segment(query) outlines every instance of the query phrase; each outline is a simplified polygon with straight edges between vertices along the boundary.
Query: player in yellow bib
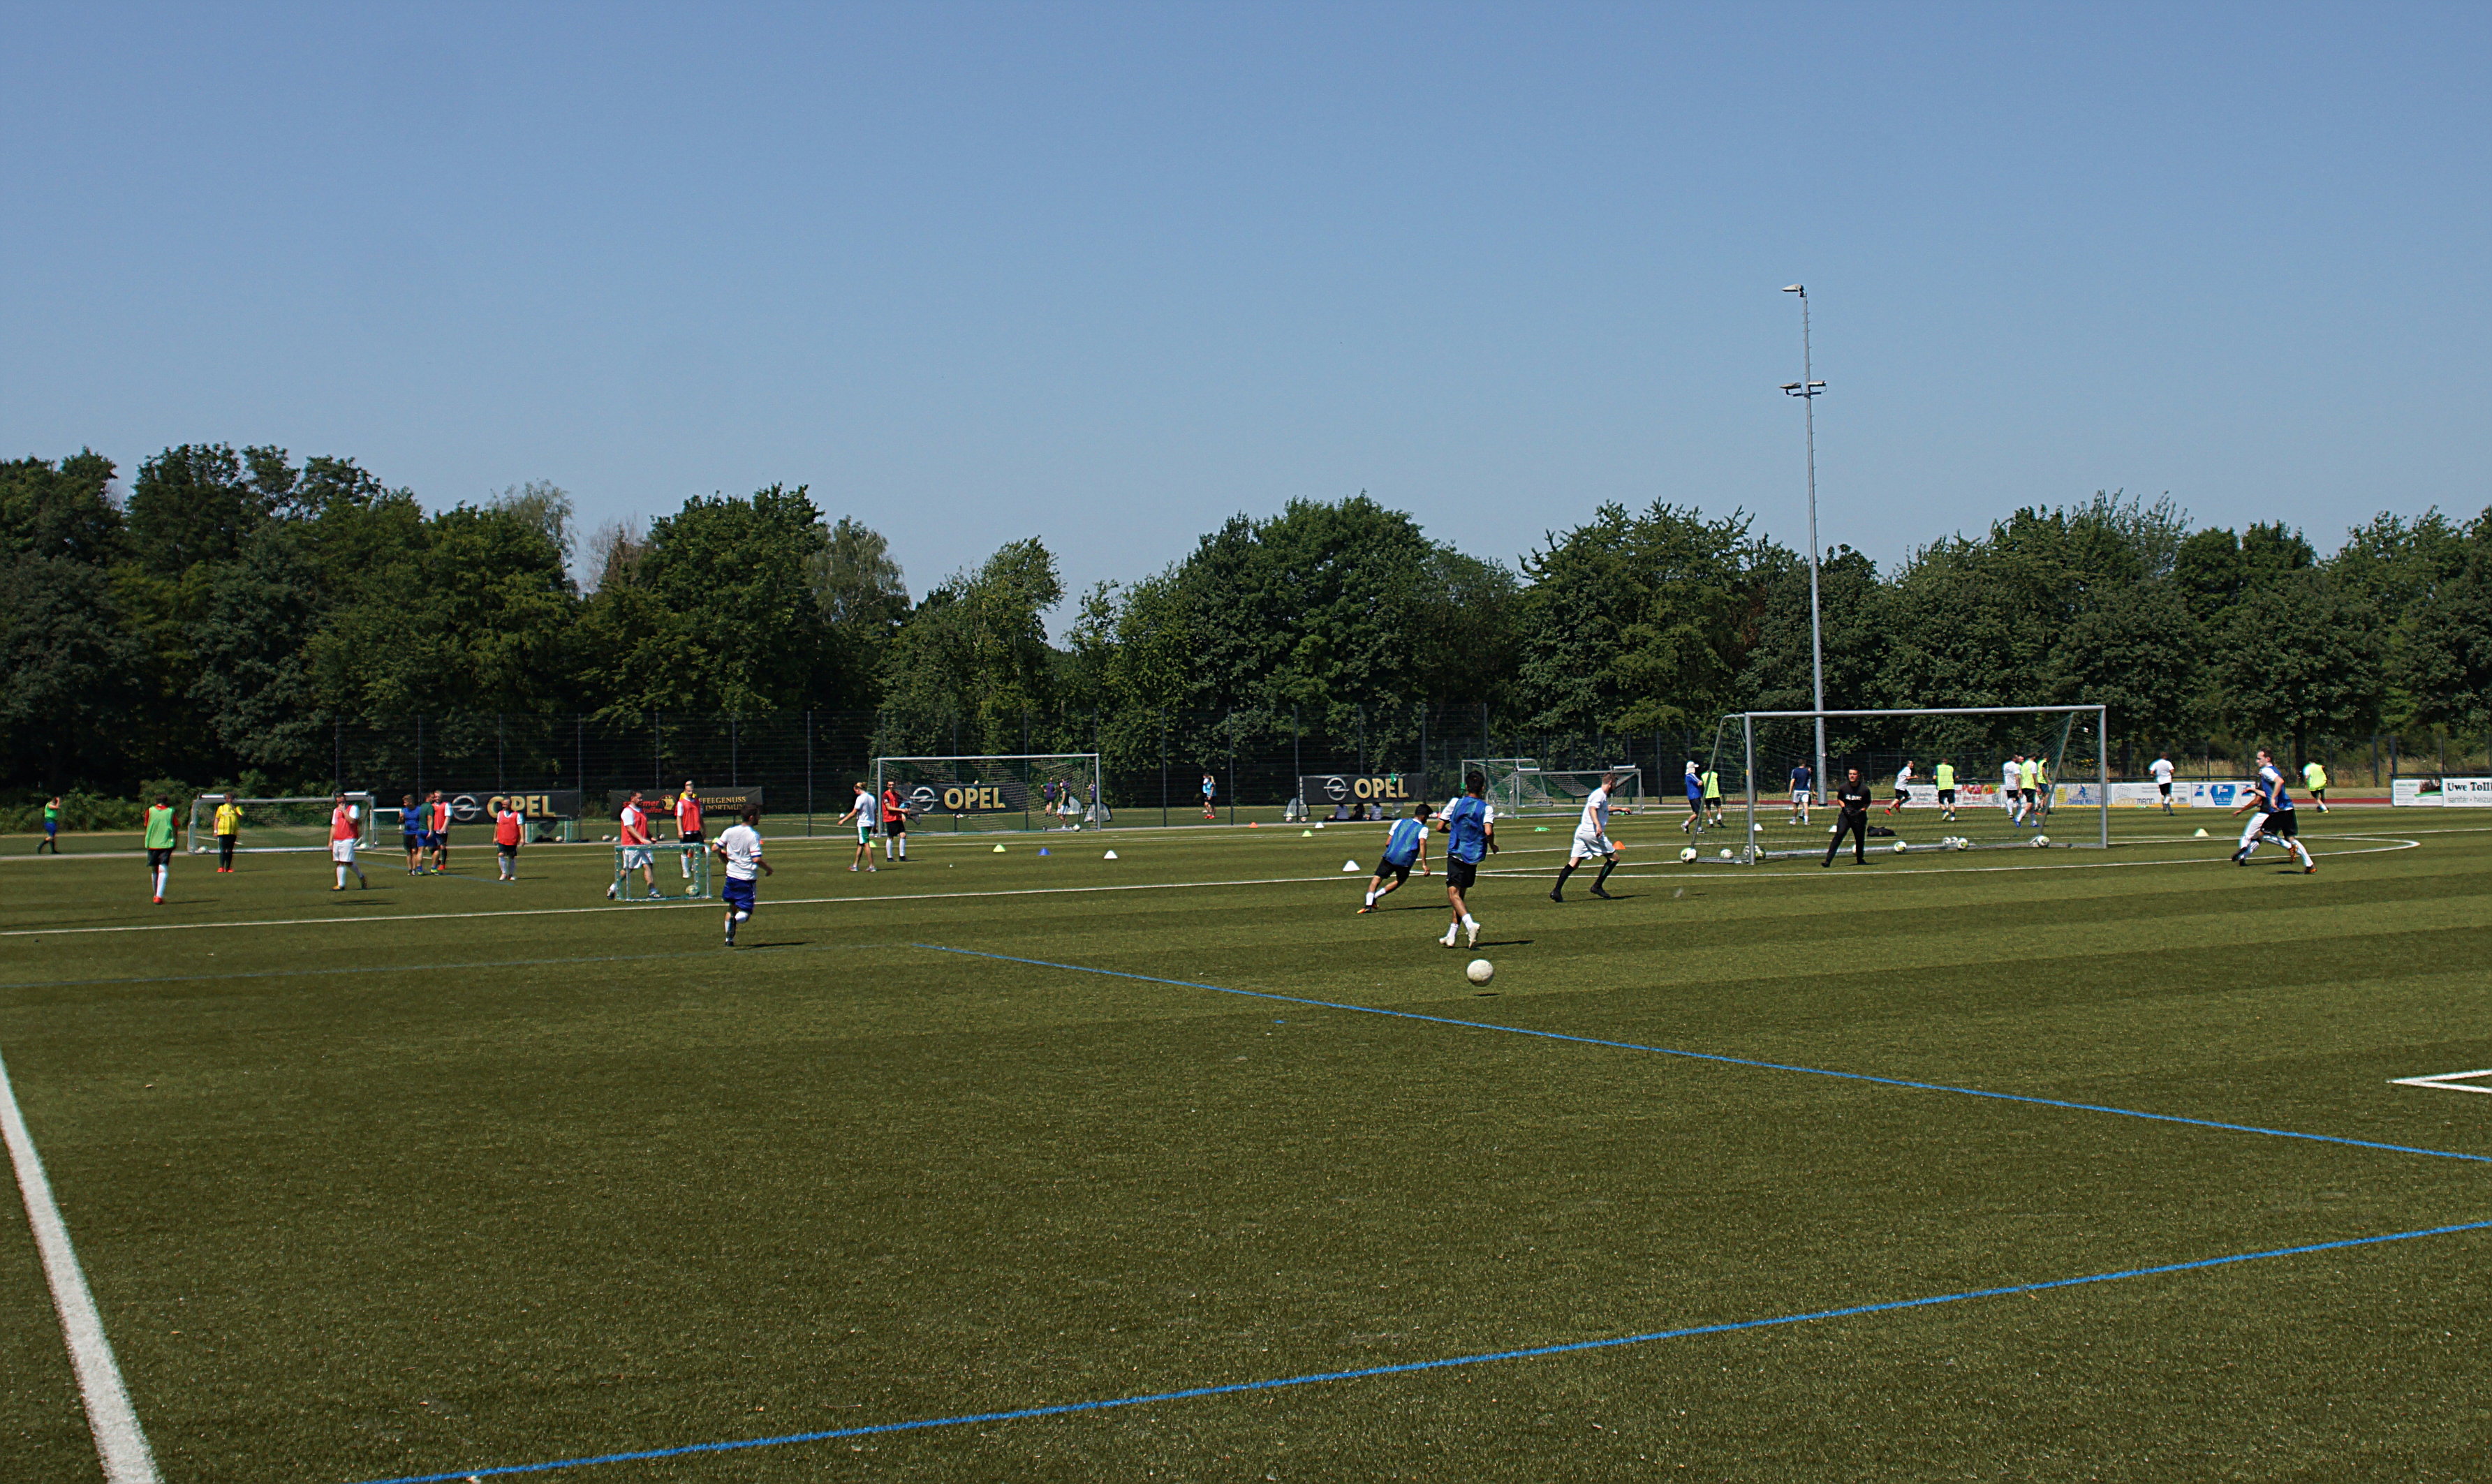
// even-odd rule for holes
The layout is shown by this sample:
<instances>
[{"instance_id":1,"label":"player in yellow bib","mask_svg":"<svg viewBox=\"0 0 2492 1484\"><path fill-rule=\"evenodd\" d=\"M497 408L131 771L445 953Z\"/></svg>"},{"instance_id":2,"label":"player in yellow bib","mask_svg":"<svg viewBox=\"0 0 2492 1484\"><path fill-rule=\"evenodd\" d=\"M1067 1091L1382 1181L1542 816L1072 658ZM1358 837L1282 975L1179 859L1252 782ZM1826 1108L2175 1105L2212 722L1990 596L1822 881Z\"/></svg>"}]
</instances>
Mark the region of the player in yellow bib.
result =
<instances>
[{"instance_id":1,"label":"player in yellow bib","mask_svg":"<svg viewBox=\"0 0 2492 1484\"><path fill-rule=\"evenodd\" d=\"M1934 780L1943 819L1950 822L1954 821L1957 795L1955 771L1949 759L1942 758L1935 767Z\"/></svg>"},{"instance_id":2,"label":"player in yellow bib","mask_svg":"<svg viewBox=\"0 0 2492 1484\"><path fill-rule=\"evenodd\" d=\"M220 863L217 869L220 874L230 874L233 870L233 857L243 816L232 793L226 793L214 813L213 831L218 842Z\"/></svg>"},{"instance_id":3,"label":"player in yellow bib","mask_svg":"<svg viewBox=\"0 0 2492 1484\"><path fill-rule=\"evenodd\" d=\"M2318 810L2324 814L2329 812L2324 795L2329 782L2326 767L2319 761L2314 759L2304 764L2302 771L2305 787Z\"/></svg>"}]
</instances>

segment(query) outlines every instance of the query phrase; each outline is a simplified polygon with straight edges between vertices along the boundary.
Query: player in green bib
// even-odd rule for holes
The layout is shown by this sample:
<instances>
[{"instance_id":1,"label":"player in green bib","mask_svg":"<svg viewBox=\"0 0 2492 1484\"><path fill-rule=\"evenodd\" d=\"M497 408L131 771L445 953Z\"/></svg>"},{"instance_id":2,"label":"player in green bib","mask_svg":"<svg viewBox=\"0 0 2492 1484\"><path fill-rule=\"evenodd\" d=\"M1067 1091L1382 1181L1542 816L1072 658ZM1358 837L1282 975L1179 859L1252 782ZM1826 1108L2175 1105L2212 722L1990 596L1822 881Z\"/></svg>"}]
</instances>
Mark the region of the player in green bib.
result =
<instances>
[{"instance_id":1,"label":"player in green bib","mask_svg":"<svg viewBox=\"0 0 2492 1484\"><path fill-rule=\"evenodd\" d=\"M169 863L176 842L174 813L167 797L160 795L145 814L144 839L153 888L153 904L163 905L169 876Z\"/></svg>"},{"instance_id":2,"label":"player in green bib","mask_svg":"<svg viewBox=\"0 0 2492 1484\"><path fill-rule=\"evenodd\" d=\"M60 796L53 796L44 804L43 816L44 839L38 843L35 853L43 853L47 847L56 857L59 853L57 840L62 803Z\"/></svg>"},{"instance_id":3,"label":"player in green bib","mask_svg":"<svg viewBox=\"0 0 2492 1484\"><path fill-rule=\"evenodd\" d=\"M1709 823L1717 826L1724 823L1724 811L1718 772L1708 767L1702 773L1702 784L1706 813Z\"/></svg>"},{"instance_id":4,"label":"player in green bib","mask_svg":"<svg viewBox=\"0 0 2492 1484\"><path fill-rule=\"evenodd\" d=\"M1943 811L1943 818L1947 821L1955 820L1956 789L1956 776L1950 760L1943 758L1937 763L1934 773L1934 780L1938 792L1938 799Z\"/></svg>"}]
</instances>

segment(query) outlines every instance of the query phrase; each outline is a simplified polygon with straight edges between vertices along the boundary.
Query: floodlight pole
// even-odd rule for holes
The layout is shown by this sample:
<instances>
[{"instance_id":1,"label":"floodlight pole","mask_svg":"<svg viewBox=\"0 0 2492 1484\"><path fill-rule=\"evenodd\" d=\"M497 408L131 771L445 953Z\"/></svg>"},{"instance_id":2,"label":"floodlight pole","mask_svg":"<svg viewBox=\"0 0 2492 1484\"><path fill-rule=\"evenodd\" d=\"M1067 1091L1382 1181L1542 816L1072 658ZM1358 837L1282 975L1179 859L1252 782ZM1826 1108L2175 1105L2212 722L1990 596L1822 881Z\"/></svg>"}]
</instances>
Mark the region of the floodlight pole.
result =
<instances>
[{"instance_id":1,"label":"floodlight pole","mask_svg":"<svg viewBox=\"0 0 2492 1484\"><path fill-rule=\"evenodd\" d=\"M1783 290L1798 295L1803 316L1803 381L1782 386L1787 395L1804 400L1805 420L1813 693L1815 729L1816 786L1822 798L1827 781L1820 598L1820 551L1814 472L1813 402L1824 384L1814 379L1808 298L1803 284L1793 284Z\"/></svg>"}]
</instances>

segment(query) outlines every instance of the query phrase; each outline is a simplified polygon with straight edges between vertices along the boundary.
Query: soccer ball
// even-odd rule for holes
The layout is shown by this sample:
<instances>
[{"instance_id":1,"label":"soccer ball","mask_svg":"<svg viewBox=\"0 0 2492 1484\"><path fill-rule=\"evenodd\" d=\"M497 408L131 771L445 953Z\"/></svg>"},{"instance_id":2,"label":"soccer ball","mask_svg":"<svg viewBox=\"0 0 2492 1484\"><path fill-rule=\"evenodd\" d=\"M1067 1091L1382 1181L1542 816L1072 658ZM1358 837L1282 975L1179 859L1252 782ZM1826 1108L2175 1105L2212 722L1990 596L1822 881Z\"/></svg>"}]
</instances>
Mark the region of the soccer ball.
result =
<instances>
[{"instance_id":1,"label":"soccer ball","mask_svg":"<svg viewBox=\"0 0 2492 1484\"><path fill-rule=\"evenodd\" d=\"M1682 863L1693 862L1698 859L1699 853L1695 846L1682 847L1678 857Z\"/></svg>"},{"instance_id":2,"label":"soccer ball","mask_svg":"<svg viewBox=\"0 0 2492 1484\"><path fill-rule=\"evenodd\" d=\"M1970 842L1967 837L1956 837L1953 842L1954 848L1960 851L1969 849Z\"/></svg>"},{"instance_id":3,"label":"soccer ball","mask_svg":"<svg viewBox=\"0 0 2492 1484\"><path fill-rule=\"evenodd\" d=\"M1892 848L1893 852L1898 854L1905 853L1907 849L1907 846L1905 842L1899 840L1893 845Z\"/></svg>"},{"instance_id":4,"label":"soccer ball","mask_svg":"<svg viewBox=\"0 0 2492 1484\"><path fill-rule=\"evenodd\" d=\"M2050 844L2049 837L2045 835L2036 835L2032 842L2032 848L2046 848Z\"/></svg>"},{"instance_id":5,"label":"soccer ball","mask_svg":"<svg viewBox=\"0 0 2492 1484\"><path fill-rule=\"evenodd\" d=\"M1719 852L1719 859L1727 861L1734 859L1734 851L1728 847L1723 847Z\"/></svg>"},{"instance_id":6,"label":"soccer ball","mask_svg":"<svg viewBox=\"0 0 2492 1484\"><path fill-rule=\"evenodd\" d=\"M1467 978L1475 985L1484 985L1490 982L1494 975L1495 970L1492 963L1484 959L1475 959L1469 963L1466 970Z\"/></svg>"}]
</instances>

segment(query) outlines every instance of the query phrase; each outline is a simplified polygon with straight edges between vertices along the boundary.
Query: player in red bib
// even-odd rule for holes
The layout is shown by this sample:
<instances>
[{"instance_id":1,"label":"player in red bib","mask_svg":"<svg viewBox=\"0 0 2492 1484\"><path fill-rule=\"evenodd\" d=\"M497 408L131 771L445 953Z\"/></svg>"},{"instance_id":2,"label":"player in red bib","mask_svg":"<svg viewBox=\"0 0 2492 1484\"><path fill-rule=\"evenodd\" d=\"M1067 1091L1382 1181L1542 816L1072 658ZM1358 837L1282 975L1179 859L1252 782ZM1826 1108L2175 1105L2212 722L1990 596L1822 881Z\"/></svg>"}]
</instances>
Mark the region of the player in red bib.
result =
<instances>
[{"instance_id":1,"label":"player in red bib","mask_svg":"<svg viewBox=\"0 0 2492 1484\"><path fill-rule=\"evenodd\" d=\"M499 803L495 816L496 863L500 881L517 882L516 860L523 836L522 816L509 799L502 799Z\"/></svg>"},{"instance_id":2,"label":"player in red bib","mask_svg":"<svg viewBox=\"0 0 2492 1484\"><path fill-rule=\"evenodd\" d=\"M356 849L361 831L357 809L341 793L334 796L330 844L336 874L335 891L344 891L347 875L351 872L363 888L369 888L369 881L356 860Z\"/></svg>"},{"instance_id":3,"label":"player in red bib","mask_svg":"<svg viewBox=\"0 0 2492 1484\"><path fill-rule=\"evenodd\" d=\"M434 874L446 874L448 838L453 816L452 808L437 789L430 792L428 813Z\"/></svg>"},{"instance_id":4,"label":"player in red bib","mask_svg":"<svg viewBox=\"0 0 2492 1484\"><path fill-rule=\"evenodd\" d=\"M705 842L701 802L691 780L686 780L675 802L674 811L680 841L685 845L698 846ZM692 877L695 850L678 852L682 875L688 882Z\"/></svg>"}]
</instances>

